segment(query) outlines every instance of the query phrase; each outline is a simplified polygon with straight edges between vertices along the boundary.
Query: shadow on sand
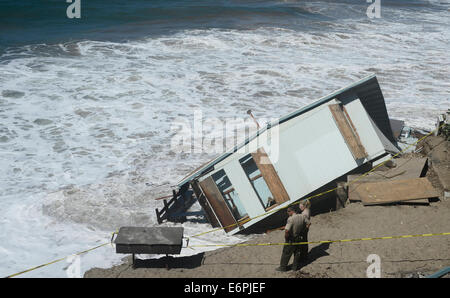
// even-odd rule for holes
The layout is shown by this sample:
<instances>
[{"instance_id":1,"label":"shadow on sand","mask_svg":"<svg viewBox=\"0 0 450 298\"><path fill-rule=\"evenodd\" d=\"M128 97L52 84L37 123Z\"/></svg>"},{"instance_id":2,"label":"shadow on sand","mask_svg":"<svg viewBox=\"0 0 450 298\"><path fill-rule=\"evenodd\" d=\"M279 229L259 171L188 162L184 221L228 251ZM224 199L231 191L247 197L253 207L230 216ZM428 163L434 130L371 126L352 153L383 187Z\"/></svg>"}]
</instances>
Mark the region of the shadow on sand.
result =
<instances>
[{"instance_id":1,"label":"shadow on sand","mask_svg":"<svg viewBox=\"0 0 450 298\"><path fill-rule=\"evenodd\" d=\"M179 257L165 256L158 259L135 259L134 264L134 269L141 268L162 268L173 269L177 268L192 269L201 266L204 258L204 253L200 253L192 256Z\"/></svg>"},{"instance_id":2,"label":"shadow on sand","mask_svg":"<svg viewBox=\"0 0 450 298\"><path fill-rule=\"evenodd\" d=\"M204 257L204 253L200 253L195 255L182 257L178 257L166 256L156 259L135 259L134 266L135 269L142 268L158 268L175 269L179 268L188 269L193 269L203 265ZM330 247L330 243L322 243L322 244L315 246L311 249L309 251L307 260L301 263L301 267L305 266L312 263L322 257L330 255L327 251ZM287 267L290 269L291 265Z\"/></svg>"},{"instance_id":3,"label":"shadow on sand","mask_svg":"<svg viewBox=\"0 0 450 298\"><path fill-rule=\"evenodd\" d=\"M327 256L330 254L325 251L329 249L330 245L330 243L320 243L322 244L316 246L309 250L307 259L303 261L300 262L300 267L302 268L312 263L318 259L322 257ZM288 266L288 270L292 270L292 264L291 264L289 265Z\"/></svg>"},{"instance_id":4,"label":"shadow on sand","mask_svg":"<svg viewBox=\"0 0 450 298\"><path fill-rule=\"evenodd\" d=\"M307 265L313 262L322 257L330 255L329 254L329 253L325 251L328 250L330 246L330 243L321 243L321 244L314 247L309 251L307 260L304 262L303 266Z\"/></svg>"}]
</instances>

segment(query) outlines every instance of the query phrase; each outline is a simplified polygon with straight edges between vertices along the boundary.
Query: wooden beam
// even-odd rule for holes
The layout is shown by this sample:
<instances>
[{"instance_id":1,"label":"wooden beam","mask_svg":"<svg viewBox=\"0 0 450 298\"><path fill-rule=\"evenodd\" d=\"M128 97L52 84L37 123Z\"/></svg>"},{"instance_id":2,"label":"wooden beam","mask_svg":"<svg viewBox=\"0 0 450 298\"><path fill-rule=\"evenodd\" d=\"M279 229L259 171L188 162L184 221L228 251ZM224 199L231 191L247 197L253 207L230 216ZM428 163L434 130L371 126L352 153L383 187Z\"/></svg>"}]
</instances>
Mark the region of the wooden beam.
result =
<instances>
[{"instance_id":1,"label":"wooden beam","mask_svg":"<svg viewBox=\"0 0 450 298\"><path fill-rule=\"evenodd\" d=\"M368 155L364 147L361 142L354 126L352 127L353 123L348 122L352 120L348 116L348 120L343 110L339 104L333 104L328 106L332 114L336 124L338 127L342 135L352 154L355 159L361 159L367 157Z\"/></svg>"},{"instance_id":2,"label":"wooden beam","mask_svg":"<svg viewBox=\"0 0 450 298\"><path fill-rule=\"evenodd\" d=\"M267 154L262 147L255 152L251 154L253 158L265 181L277 204L280 204L290 200L290 198L283 184L269 158Z\"/></svg>"}]
</instances>

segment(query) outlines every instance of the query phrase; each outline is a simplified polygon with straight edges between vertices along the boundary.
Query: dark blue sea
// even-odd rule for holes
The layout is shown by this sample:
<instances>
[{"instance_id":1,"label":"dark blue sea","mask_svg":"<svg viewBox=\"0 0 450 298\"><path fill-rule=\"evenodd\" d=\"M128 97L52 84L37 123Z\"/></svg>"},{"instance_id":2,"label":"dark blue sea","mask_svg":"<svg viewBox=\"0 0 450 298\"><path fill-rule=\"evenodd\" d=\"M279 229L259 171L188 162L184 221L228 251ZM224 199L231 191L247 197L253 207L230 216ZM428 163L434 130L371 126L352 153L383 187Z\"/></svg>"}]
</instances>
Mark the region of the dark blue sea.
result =
<instances>
[{"instance_id":1,"label":"dark blue sea","mask_svg":"<svg viewBox=\"0 0 450 298\"><path fill-rule=\"evenodd\" d=\"M0 43L2 47L41 43L45 44L84 40L95 40L121 42L147 37L173 33L182 30L219 28L224 29L249 30L264 27L278 27L301 31L316 30L324 31L333 30L333 26L324 26L319 22L341 23L350 19L355 22L366 21L367 17L366 12L370 4L363 0L319 1L300 0L296 1L238 0L115 0L80 0L80 18L68 18L66 11L70 4L63 0L1 0L0 5ZM448 11L448 3L436 1L381 0L380 3L383 19L395 22L412 23L423 22L421 14L437 14ZM404 18L399 18L399 14L403 14ZM417 18L413 17L416 12Z\"/></svg>"}]
</instances>

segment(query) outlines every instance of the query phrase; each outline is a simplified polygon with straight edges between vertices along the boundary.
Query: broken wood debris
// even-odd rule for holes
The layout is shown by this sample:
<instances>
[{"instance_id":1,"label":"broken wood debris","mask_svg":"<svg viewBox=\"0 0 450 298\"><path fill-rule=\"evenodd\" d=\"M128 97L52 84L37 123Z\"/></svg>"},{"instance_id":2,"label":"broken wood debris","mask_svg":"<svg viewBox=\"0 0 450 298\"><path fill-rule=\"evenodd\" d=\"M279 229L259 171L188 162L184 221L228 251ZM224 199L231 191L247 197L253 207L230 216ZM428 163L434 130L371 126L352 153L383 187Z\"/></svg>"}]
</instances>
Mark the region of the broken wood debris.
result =
<instances>
[{"instance_id":1,"label":"broken wood debris","mask_svg":"<svg viewBox=\"0 0 450 298\"><path fill-rule=\"evenodd\" d=\"M412 178L414 179L395 180L363 183L359 187L355 188L353 193L360 198L364 205L369 205L393 203L397 202L438 197L439 193L435 189L427 178Z\"/></svg>"},{"instance_id":2,"label":"broken wood debris","mask_svg":"<svg viewBox=\"0 0 450 298\"><path fill-rule=\"evenodd\" d=\"M397 180L413 179L423 177L425 176L428 168L427 163L427 157L420 158L416 157L401 157L403 158L394 159L392 165L388 167L385 167L385 171L374 171L363 177L359 177L359 175L347 175L348 183L348 195L350 201L362 201L358 191L355 191L359 188L364 188L364 184L370 182L377 182ZM428 204L428 198L425 199L409 201L408 203L421 203Z\"/></svg>"}]
</instances>

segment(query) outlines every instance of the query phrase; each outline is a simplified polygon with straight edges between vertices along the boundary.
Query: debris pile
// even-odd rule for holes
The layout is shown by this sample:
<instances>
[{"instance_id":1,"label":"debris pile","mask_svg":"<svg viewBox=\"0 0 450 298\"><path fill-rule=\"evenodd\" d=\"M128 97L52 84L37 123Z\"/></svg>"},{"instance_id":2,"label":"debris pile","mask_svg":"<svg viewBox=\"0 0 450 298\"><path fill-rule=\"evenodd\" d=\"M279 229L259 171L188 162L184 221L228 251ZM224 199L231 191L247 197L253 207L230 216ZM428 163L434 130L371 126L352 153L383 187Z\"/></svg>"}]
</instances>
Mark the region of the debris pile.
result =
<instances>
[{"instance_id":1,"label":"debris pile","mask_svg":"<svg viewBox=\"0 0 450 298\"><path fill-rule=\"evenodd\" d=\"M405 202L410 203L428 204L434 198L438 198L442 194L444 198L449 198L450 176L450 163L448 129L449 113L445 115L439 115L436 127L436 134L422 138L430 133L404 126L402 121L390 119L394 135L399 143L408 144L417 144L407 153L398 158L392 159L385 163L379 168L365 176L347 175L348 198L350 202L361 202L365 205L376 205ZM435 188L426 176L430 167L433 174L436 178ZM419 137L424 139L419 142ZM438 190L442 189L443 193Z\"/></svg>"}]
</instances>

